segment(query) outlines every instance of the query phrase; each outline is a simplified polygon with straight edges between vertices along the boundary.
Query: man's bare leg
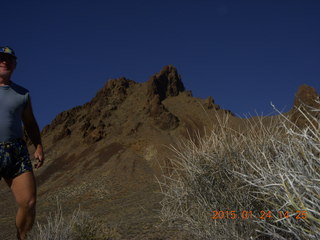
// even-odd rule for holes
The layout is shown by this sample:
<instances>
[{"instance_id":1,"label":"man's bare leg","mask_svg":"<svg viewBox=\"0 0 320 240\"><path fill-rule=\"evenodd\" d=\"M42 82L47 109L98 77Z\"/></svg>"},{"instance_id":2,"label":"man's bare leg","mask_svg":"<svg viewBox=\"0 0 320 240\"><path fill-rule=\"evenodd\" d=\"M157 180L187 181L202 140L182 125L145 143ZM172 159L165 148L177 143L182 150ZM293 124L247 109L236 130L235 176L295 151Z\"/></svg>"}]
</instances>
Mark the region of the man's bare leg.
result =
<instances>
[{"instance_id":1,"label":"man's bare leg","mask_svg":"<svg viewBox=\"0 0 320 240\"><path fill-rule=\"evenodd\" d=\"M18 210L16 216L17 236L19 240L25 240L27 236L27 232L30 231L33 225L35 218L36 193L36 185L34 176L32 172L26 172L12 179L6 181L14 195L16 202L18 206Z\"/></svg>"}]
</instances>

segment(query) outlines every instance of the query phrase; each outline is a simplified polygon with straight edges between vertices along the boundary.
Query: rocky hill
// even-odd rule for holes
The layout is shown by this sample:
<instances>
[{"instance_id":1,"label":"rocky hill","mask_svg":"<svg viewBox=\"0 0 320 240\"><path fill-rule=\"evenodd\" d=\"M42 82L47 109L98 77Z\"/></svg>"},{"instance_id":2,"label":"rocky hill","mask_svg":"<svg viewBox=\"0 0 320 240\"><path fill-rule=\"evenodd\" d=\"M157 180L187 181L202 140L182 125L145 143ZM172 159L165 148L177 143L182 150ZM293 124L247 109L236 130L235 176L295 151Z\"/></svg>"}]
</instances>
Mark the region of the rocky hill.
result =
<instances>
[{"instance_id":1,"label":"rocky hill","mask_svg":"<svg viewBox=\"0 0 320 240\"><path fill-rule=\"evenodd\" d=\"M158 180L166 170L167 160L173 155L168 146L176 144L181 139L192 137L197 133L201 135L207 131L222 118L229 117L231 127L240 128L242 123L242 119L235 117L231 111L222 109L216 104L210 95L206 100L193 97L191 91L186 90L179 74L174 66L169 65L153 76L146 82L140 83L124 78L110 80L100 89L92 100L85 104L60 113L52 122L43 129L42 136L46 152L46 162L44 166L35 172L38 185L38 220L42 221L49 213L55 210L57 198L67 215L79 206L93 216L106 222L111 226L117 227L123 239L158 239L174 239L175 233L165 233L154 226L159 222L160 198ZM14 222L14 207L7 203L13 199L2 182L0 189L2 216L0 226L4 226L1 239L10 234L9 226ZM296 106L301 102L309 103L310 99L317 98L319 94L305 86L299 89L295 102Z\"/></svg>"}]
</instances>

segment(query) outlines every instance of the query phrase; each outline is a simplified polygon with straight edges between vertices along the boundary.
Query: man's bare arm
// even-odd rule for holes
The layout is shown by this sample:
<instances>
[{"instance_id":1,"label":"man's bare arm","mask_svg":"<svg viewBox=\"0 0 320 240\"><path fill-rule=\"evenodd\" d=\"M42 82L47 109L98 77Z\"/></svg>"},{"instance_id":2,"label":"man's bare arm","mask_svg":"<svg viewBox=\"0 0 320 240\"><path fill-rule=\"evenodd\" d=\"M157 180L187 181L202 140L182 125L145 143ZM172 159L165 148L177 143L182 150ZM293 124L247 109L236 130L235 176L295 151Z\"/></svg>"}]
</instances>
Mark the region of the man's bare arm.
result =
<instances>
[{"instance_id":1,"label":"man's bare arm","mask_svg":"<svg viewBox=\"0 0 320 240\"><path fill-rule=\"evenodd\" d=\"M23 112L22 120L26 131L32 142L35 147L35 151L34 156L37 160L37 162L35 165L36 169L42 166L44 159L44 155L40 132L39 127L37 123L33 113L32 106L30 98L29 99L25 108Z\"/></svg>"}]
</instances>

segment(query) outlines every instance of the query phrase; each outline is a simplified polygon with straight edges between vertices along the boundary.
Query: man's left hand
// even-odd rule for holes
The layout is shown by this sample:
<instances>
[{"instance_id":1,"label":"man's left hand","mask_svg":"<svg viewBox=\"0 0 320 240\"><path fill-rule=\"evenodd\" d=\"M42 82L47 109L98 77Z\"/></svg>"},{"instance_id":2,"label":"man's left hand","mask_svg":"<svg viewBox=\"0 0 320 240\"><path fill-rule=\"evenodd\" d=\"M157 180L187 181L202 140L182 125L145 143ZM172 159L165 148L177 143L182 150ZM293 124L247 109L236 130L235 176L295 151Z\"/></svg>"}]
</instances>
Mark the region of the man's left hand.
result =
<instances>
[{"instance_id":1,"label":"man's left hand","mask_svg":"<svg viewBox=\"0 0 320 240\"><path fill-rule=\"evenodd\" d=\"M36 169L40 168L43 164L44 160L45 160L43 150L41 145L38 145L34 154L34 156L37 162L36 162L34 166L35 166Z\"/></svg>"}]
</instances>

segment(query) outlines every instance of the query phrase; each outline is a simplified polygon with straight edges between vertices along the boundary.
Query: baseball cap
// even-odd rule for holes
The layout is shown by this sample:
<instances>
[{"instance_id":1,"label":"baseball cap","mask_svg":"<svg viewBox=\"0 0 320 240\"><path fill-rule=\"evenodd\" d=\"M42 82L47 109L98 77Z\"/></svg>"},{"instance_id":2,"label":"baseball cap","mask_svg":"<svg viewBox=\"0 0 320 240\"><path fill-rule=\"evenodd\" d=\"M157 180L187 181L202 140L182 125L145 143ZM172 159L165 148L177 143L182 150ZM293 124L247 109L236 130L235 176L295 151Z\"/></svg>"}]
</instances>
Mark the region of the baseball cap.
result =
<instances>
[{"instance_id":1,"label":"baseball cap","mask_svg":"<svg viewBox=\"0 0 320 240\"><path fill-rule=\"evenodd\" d=\"M2 46L4 47L0 46L0 53L10 54L12 56L16 59L17 58L13 49L7 46Z\"/></svg>"}]
</instances>

